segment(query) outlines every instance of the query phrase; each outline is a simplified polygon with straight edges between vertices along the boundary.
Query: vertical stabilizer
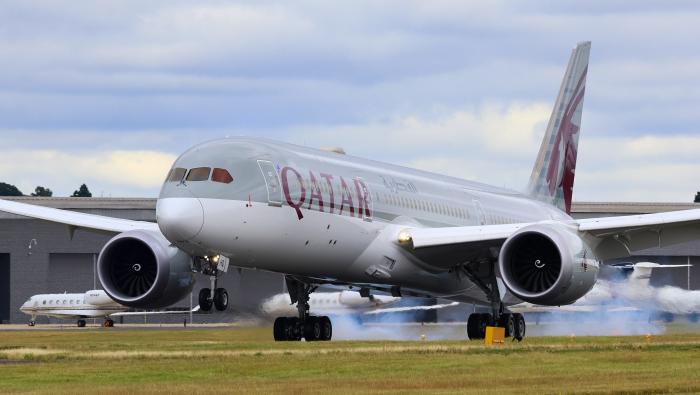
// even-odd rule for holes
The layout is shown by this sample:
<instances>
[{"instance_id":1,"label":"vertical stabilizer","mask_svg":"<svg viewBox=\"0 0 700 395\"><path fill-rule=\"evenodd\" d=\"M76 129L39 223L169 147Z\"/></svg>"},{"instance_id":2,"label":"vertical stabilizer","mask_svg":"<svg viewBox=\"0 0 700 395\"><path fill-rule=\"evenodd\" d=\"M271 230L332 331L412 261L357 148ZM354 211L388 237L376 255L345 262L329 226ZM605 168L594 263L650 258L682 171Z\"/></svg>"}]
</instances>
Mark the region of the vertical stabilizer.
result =
<instances>
[{"instance_id":1,"label":"vertical stabilizer","mask_svg":"<svg viewBox=\"0 0 700 395\"><path fill-rule=\"evenodd\" d=\"M572 52L539 152L528 186L528 193L536 199L552 204L570 214L577 155L578 141L580 132L582 111L591 42L583 42L578 44Z\"/></svg>"}]
</instances>

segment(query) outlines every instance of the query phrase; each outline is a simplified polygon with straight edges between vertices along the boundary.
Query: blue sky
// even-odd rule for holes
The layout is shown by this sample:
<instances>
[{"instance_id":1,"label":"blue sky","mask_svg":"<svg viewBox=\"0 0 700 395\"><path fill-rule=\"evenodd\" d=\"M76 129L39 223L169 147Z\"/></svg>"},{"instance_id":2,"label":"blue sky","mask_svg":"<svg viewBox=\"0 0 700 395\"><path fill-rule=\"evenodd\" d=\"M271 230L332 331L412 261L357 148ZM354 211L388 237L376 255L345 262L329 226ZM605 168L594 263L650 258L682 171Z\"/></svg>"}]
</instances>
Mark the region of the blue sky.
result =
<instances>
[{"instance_id":1,"label":"blue sky","mask_svg":"<svg viewBox=\"0 0 700 395\"><path fill-rule=\"evenodd\" d=\"M574 200L690 201L700 186L700 71L700 7L697 2L593 1L487 2L445 1L327 2L117 1L87 2L63 1L5 1L0 14L0 180L18 185L27 194L38 184L52 188L56 195L68 195L84 181L97 196L155 196L165 172L176 155L199 141L229 135L262 136L315 147L341 146L350 153L518 189L525 185L570 52L575 43L589 39L592 43Z\"/></svg>"}]
</instances>

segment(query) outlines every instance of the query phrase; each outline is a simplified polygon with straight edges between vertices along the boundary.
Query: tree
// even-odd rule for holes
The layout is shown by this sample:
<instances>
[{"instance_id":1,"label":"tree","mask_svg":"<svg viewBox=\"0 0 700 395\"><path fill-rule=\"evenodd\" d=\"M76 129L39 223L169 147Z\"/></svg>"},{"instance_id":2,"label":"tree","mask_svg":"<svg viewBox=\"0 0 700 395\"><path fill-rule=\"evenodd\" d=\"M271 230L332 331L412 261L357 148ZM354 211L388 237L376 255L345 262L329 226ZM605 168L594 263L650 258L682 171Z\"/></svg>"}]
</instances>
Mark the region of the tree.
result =
<instances>
[{"instance_id":1,"label":"tree","mask_svg":"<svg viewBox=\"0 0 700 395\"><path fill-rule=\"evenodd\" d=\"M700 203L700 191L698 191L695 196L694 202L696 203Z\"/></svg>"},{"instance_id":2,"label":"tree","mask_svg":"<svg viewBox=\"0 0 700 395\"><path fill-rule=\"evenodd\" d=\"M79 190L74 191L74 193L70 196L73 197L92 197L91 193L86 185L87 184L82 184L79 189Z\"/></svg>"},{"instance_id":3,"label":"tree","mask_svg":"<svg viewBox=\"0 0 700 395\"><path fill-rule=\"evenodd\" d=\"M2 182L0 182L0 196L23 196L22 192L15 186L13 185Z\"/></svg>"},{"instance_id":4,"label":"tree","mask_svg":"<svg viewBox=\"0 0 700 395\"><path fill-rule=\"evenodd\" d=\"M37 186L34 193L31 193L31 197L32 196L51 197L53 193L50 188L46 188L42 186Z\"/></svg>"}]
</instances>

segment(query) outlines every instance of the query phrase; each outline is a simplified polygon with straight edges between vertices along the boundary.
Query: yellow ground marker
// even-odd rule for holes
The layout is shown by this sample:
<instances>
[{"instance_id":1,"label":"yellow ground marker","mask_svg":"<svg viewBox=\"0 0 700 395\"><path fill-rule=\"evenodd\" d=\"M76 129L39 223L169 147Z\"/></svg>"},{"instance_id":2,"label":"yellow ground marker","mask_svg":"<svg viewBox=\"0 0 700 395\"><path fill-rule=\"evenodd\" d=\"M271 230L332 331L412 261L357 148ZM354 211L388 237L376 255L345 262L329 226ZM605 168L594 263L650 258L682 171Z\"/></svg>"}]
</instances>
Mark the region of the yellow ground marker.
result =
<instances>
[{"instance_id":1,"label":"yellow ground marker","mask_svg":"<svg viewBox=\"0 0 700 395\"><path fill-rule=\"evenodd\" d=\"M497 345L503 345L505 337L505 328L487 326L484 340L484 344L488 346Z\"/></svg>"}]
</instances>

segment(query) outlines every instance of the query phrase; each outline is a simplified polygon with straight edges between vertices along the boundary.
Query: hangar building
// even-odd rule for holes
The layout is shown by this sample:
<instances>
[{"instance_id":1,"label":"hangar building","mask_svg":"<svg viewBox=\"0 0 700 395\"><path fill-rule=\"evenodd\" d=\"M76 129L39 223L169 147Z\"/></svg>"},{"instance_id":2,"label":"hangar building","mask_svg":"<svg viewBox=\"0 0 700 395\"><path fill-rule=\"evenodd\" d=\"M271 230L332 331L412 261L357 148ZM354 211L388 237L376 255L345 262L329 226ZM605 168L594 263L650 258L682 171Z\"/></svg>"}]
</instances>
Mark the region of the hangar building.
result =
<instances>
[{"instance_id":1,"label":"hangar building","mask_svg":"<svg viewBox=\"0 0 700 395\"><path fill-rule=\"evenodd\" d=\"M27 323L27 316L19 311L19 306L32 295L43 293L77 293L100 287L95 270L98 252L112 236L78 229L72 237L67 226L0 212L0 323ZM281 275L262 271L230 269L229 273L220 278L220 284L229 291L230 305L228 312L196 316L195 322L232 322L237 314L255 312L263 299L284 290L284 281ZM155 221L155 199L115 198L63 198L22 197L6 199L27 203L100 215L143 221ZM651 283L670 284L689 289L700 289L700 241L659 249L650 249L626 261L639 261L648 260L664 264L691 263L698 268L671 269L662 276L654 276ZM573 216L577 218L650 213L697 208L700 204L666 203L602 203L580 202L573 205ZM186 298L177 304L181 307L189 307L191 302L196 304L196 294L200 288L208 287L208 278L198 275L199 281L194 290L194 298ZM170 317L154 318L150 316L149 323L158 320L174 320ZM50 322L45 318L40 318L38 323ZM144 319L129 317L131 321Z\"/></svg>"}]
</instances>

